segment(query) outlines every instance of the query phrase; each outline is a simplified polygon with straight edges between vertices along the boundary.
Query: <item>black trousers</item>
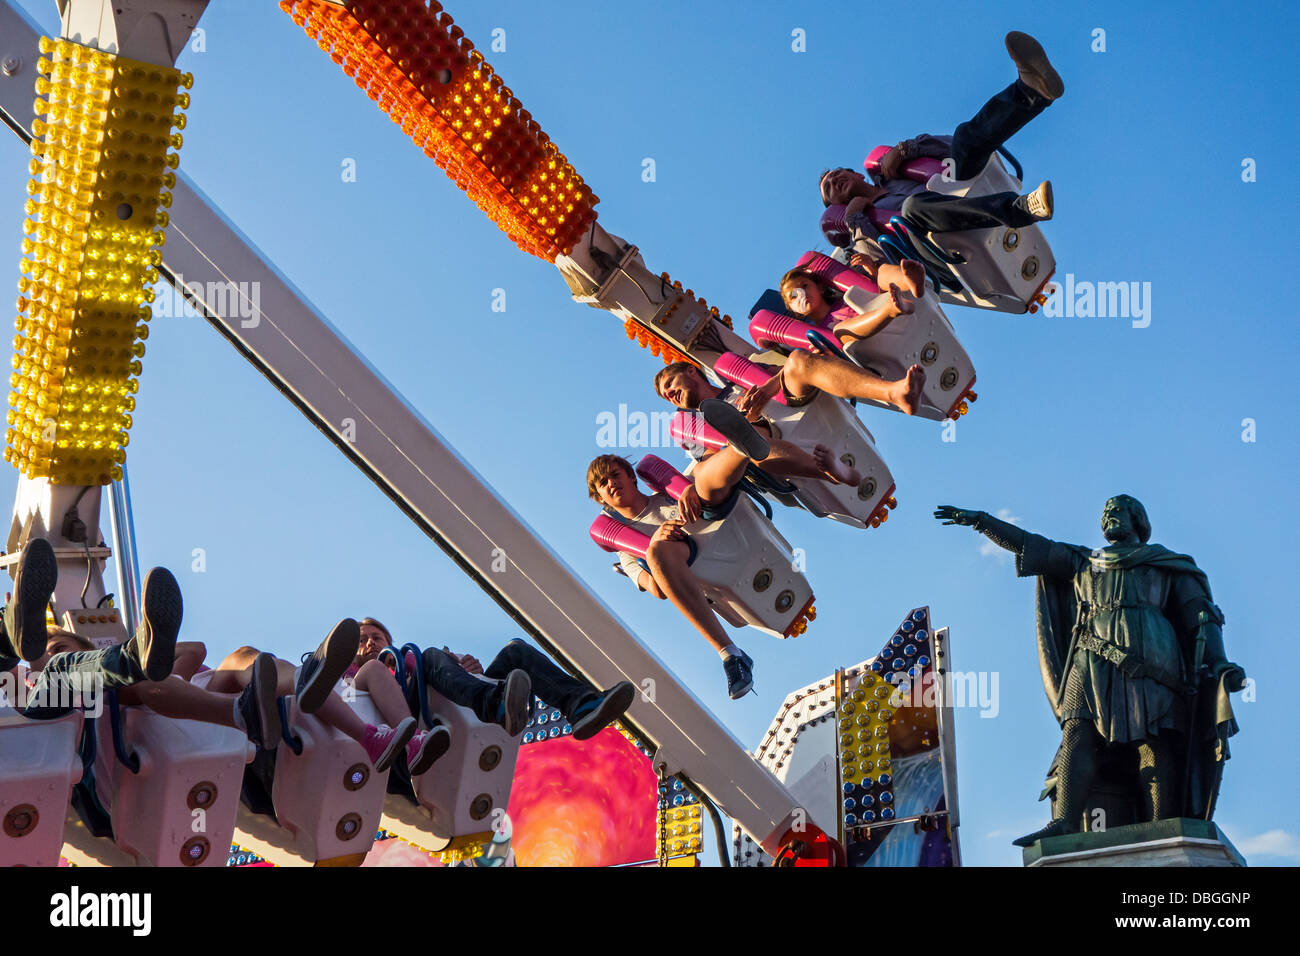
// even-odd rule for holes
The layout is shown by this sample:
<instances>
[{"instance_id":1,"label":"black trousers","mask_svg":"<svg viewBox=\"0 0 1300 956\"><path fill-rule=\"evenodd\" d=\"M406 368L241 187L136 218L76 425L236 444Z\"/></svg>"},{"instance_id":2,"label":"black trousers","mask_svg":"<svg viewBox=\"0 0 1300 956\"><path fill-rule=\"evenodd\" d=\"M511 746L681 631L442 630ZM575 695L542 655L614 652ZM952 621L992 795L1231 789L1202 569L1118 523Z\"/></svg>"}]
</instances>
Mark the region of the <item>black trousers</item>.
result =
<instances>
[{"instance_id":1,"label":"black trousers","mask_svg":"<svg viewBox=\"0 0 1300 956\"><path fill-rule=\"evenodd\" d=\"M1014 83L988 100L972 119L959 125L953 133L952 156L955 164L954 175L957 180L965 180L978 175L998 148L1052 103L1017 79ZM904 217L929 232L961 231L999 226L1021 227L1037 221L1027 211L1016 204L1017 194L1007 192L972 198L944 196L927 190L908 196L900 210Z\"/></svg>"},{"instance_id":2,"label":"black trousers","mask_svg":"<svg viewBox=\"0 0 1300 956\"><path fill-rule=\"evenodd\" d=\"M571 722L576 708L597 694L589 685L568 675L543 654L524 642L516 640L509 643L500 651L483 672L493 683L483 681L462 669L450 655L438 648L426 648L423 657L423 671L426 682L448 700L470 709L485 723L495 722L497 709L501 699L500 683L513 669L523 670L532 679L532 692L550 706L560 709Z\"/></svg>"}]
</instances>

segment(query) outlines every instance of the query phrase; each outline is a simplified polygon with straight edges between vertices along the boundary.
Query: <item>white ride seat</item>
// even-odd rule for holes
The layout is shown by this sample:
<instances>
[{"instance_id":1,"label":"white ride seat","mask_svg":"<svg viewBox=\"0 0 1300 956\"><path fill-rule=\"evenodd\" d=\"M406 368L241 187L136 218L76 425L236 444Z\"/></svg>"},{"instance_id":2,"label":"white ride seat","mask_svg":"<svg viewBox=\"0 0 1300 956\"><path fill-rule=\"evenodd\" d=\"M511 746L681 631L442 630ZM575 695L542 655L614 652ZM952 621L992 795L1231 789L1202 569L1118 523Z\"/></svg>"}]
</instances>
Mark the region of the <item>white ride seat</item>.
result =
<instances>
[{"instance_id":1,"label":"white ride seat","mask_svg":"<svg viewBox=\"0 0 1300 956\"><path fill-rule=\"evenodd\" d=\"M142 866L226 866L234 832L245 765L254 758L256 749L241 731L213 724L163 717L142 706L120 707L123 740L127 754L139 761L139 773L133 772L115 754L108 708L96 722L97 738L95 772L96 791L102 805L111 813L115 845Z\"/></svg>"},{"instance_id":2,"label":"white ride seat","mask_svg":"<svg viewBox=\"0 0 1300 956\"><path fill-rule=\"evenodd\" d=\"M384 804L383 827L431 851L450 851L490 842L503 824L510 796L521 736L511 736L497 723L482 723L470 709L458 706L426 686L428 708L433 718L448 728L451 738L450 748L427 772L411 779L415 803L402 794L388 794Z\"/></svg>"},{"instance_id":3,"label":"white ride seat","mask_svg":"<svg viewBox=\"0 0 1300 956\"><path fill-rule=\"evenodd\" d=\"M76 711L58 719L38 721L27 718L8 706L0 706L0 866L57 866L64 839L64 826L72 787L82 778L82 762L77 749L84 723L81 713Z\"/></svg>"},{"instance_id":4,"label":"white ride seat","mask_svg":"<svg viewBox=\"0 0 1300 956\"><path fill-rule=\"evenodd\" d=\"M690 568L703 586L704 593L719 616L735 627L751 626L778 638L795 637L807 630L807 622L816 618L812 588L798 566L790 545L744 493L739 491L730 511L721 518L703 518L685 528L697 551ZM625 550L643 557L650 538L605 513L597 517L590 530L594 541L607 551ZM667 462L648 454L637 464L637 473L650 488L678 498L691 483Z\"/></svg>"}]
</instances>

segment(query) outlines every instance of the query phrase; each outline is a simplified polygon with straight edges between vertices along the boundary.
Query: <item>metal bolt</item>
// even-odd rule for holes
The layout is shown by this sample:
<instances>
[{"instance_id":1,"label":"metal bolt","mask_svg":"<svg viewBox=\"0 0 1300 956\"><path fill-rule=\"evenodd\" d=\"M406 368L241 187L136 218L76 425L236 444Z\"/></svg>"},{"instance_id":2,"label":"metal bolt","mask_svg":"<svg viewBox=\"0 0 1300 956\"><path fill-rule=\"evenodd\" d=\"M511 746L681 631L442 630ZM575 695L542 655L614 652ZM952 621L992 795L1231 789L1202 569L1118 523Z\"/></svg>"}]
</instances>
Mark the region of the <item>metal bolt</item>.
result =
<instances>
[{"instance_id":1,"label":"metal bolt","mask_svg":"<svg viewBox=\"0 0 1300 956\"><path fill-rule=\"evenodd\" d=\"M14 76L20 69L22 64L20 58L11 55L5 58L2 64L0 64L0 68L6 76Z\"/></svg>"}]
</instances>

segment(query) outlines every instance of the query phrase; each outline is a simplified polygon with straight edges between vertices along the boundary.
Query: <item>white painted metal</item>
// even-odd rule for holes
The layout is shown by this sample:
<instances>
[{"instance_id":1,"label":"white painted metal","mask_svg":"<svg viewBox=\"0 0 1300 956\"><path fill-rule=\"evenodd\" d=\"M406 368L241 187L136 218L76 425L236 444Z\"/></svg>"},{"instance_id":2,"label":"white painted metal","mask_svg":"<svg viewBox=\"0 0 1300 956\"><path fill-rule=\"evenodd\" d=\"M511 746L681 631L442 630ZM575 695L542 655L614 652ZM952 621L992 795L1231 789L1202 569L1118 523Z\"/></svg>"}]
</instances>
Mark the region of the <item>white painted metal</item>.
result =
<instances>
[{"instance_id":1,"label":"white painted metal","mask_svg":"<svg viewBox=\"0 0 1300 956\"><path fill-rule=\"evenodd\" d=\"M964 288L957 292L943 292L940 297L943 302L1020 314L1037 307L1034 300L1056 268L1054 256L1039 226L1032 225L1016 229L1001 227L940 234L934 238L946 251L962 253L967 262L954 269ZM994 154L978 177L969 180L945 182L941 174L931 176L925 187L937 193L954 196L980 196L1009 191L1019 193L1024 187L1005 167L1000 156Z\"/></svg>"},{"instance_id":2,"label":"white painted metal","mask_svg":"<svg viewBox=\"0 0 1300 956\"><path fill-rule=\"evenodd\" d=\"M797 487L796 498L814 515L864 529L870 518L894 492L896 486L892 473L877 449L873 436L845 401L823 393L801 407L790 407L774 402L768 404L763 413L778 428L779 436L811 454L817 445L829 447L836 459L849 461L862 475L858 485L851 486L810 479L795 479L790 482Z\"/></svg>"},{"instance_id":3,"label":"white painted metal","mask_svg":"<svg viewBox=\"0 0 1300 956\"><path fill-rule=\"evenodd\" d=\"M75 748L82 729L82 714L75 712L57 720L34 721L22 716L10 707L0 704L0 820L25 813L35 824L12 835L8 829L0 829L0 866L57 866L63 840L64 819L72 786L82 777L82 764Z\"/></svg>"},{"instance_id":4,"label":"white painted metal","mask_svg":"<svg viewBox=\"0 0 1300 956\"><path fill-rule=\"evenodd\" d=\"M457 706L429 687L428 701L431 714L447 728L451 737L450 748L429 771L412 780L413 790L418 802L414 804L403 795L387 794L382 825L394 834L429 850L457 849L491 841L507 810L520 743L520 733L510 737L500 725L482 723L470 709Z\"/></svg>"},{"instance_id":5,"label":"white painted metal","mask_svg":"<svg viewBox=\"0 0 1300 956\"><path fill-rule=\"evenodd\" d=\"M225 867L228 859L245 764L252 760L256 750L241 731L213 724L162 717L145 707L122 707L122 728L128 751L140 761L139 773L134 773L115 757L108 718L97 721L98 740L95 776L101 802L113 816L114 842L140 865ZM188 798L208 791L211 800L191 808Z\"/></svg>"},{"instance_id":6,"label":"white painted metal","mask_svg":"<svg viewBox=\"0 0 1300 956\"><path fill-rule=\"evenodd\" d=\"M937 414L924 416L940 419L948 418L976 381L973 364L957 337L953 327L940 307L932 290L927 287L927 293L915 301L914 313L896 317L870 337L856 341L845 350L859 365L879 376L891 380L902 378L911 364L920 364L927 375L920 400ZM872 296L860 287L852 286L845 292L845 301L860 312L865 312L878 303L880 296Z\"/></svg>"},{"instance_id":7,"label":"white painted metal","mask_svg":"<svg viewBox=\"0 0 1300 956\"><path fill-rule=\"evenodd\" d=\"M173 66L191 36L209 0L58 0L62 37L77 43L152 64Z\"/></svg>"}]
</instances>

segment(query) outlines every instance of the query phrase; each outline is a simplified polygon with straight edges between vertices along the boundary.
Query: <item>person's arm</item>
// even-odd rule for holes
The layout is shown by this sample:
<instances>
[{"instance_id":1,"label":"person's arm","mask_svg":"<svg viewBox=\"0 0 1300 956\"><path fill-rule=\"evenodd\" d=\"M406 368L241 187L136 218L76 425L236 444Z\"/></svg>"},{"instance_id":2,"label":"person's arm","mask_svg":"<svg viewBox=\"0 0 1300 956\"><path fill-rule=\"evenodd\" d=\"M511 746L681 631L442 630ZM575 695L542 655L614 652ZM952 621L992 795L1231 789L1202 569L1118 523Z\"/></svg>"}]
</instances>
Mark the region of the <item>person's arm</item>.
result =
<instances>
[{"instance_id":1,"label":"person's arm","mask_svg":"<svg viewBox=\"0 0 1300 956\"><path fill-rule=\"evenodd\" d=\"M643 568L637 556L628 552L618 551L619 564L625 576L637 587L638 591L647 591L651 589L646 585L646 581L653 582L648 572ZM647 580L643 581L643 576Z\"/></svg>"},{"instance_id":2,"label":"person's arm","mask_svg":"<svg viewBox=\"0 0 1300 956\"><path fill-rule=\"evenodd\" d=\"M864 197L854 197L846 207L844 221L851 238L850 266L863 271L874 282L880 266L888 261L883 250L876 241L878 230L870 215L872 206Z\"/></svg>"},{"instance_id":3,"label":"person's arm","mask_svg":"<svg viewBox=\"0 0 1300 956\"><path fill-rule=\"evenodd\" d=\"M452 655L462 669L471 674L483 674L483 669L481 663L470 654L453 654Z\"/></svg>"},{"instance_id":4,"label":"person's arm","mask_svg":"<svg viewBox=\"0 0 1300 956\"><path fill-rule=\"evenodd\" d=\"M737 399L736 406L752 424L762 421L763 411L769 402L779 393L781 386L781 373L779 370L761 385L749 388Z\"/></svg>"},{"instance_id":5,"label":"person's arm","mask_svg":"<svg viewBox=\"0 0 1300 956\"><path fill-rule=\"evenodd\" d=\"M907 162L920 158L929 158L944 159L951 155L951 137L938 137L927 134L922 134L916 137L899 142L880 160L880 174L885 180L902 178L903 169Z\"/></svg>"},{"instance_id":6,"label":"person's arm","mask_svg":"<svg viewBox=\"0 0 1300 956\"><path fill-rule=\"evenodd\" d=\"M1229 690L1239 690L1245 678L1245 671L1227 658L1222 635L1222 627L1225 621L1221 610L1214 604L1197 578L1193 575L1180 573L1175 576L1173 582L1173 596L1182 618L1182 623L1193 639L1200 638L1204 640L1203 662L1212 677L1217 678L1227 671L1236 670L1240 672L1236 679L1230 683Z\"/></svg>"}]
</instances>

